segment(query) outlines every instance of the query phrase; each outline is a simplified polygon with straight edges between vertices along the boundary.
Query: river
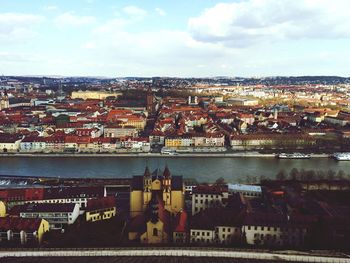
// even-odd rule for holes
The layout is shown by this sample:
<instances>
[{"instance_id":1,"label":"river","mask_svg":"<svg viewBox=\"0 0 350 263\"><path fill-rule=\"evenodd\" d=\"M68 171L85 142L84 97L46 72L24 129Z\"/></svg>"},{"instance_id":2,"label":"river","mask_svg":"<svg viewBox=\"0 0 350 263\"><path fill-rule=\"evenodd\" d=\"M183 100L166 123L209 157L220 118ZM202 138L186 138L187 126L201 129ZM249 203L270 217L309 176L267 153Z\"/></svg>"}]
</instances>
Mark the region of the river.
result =
<instances>
[{"instance_id":1,"label":"river","mask_svg":"<svg viewBox=\"0 0 350 263\"><path fill-rule=\"evenodd\" d=\"M238 158L217 158L209 157L187 158L178 157L176 158L158 158L116 157L81 157L77 158L57 157L0 157L0 175L7 175L36 176L73 177L116 177L121 178L130 177L134 175L142 174L147 164L151 169L162 168L168 163L171 173L177 175L182 175L187 178L195 178L200 182L214 182L217 178L222 177L228 182L245 182L247 177L259 177L263 175L267 178L275 178L276 173L282 170L288 172L293 168L309 170L321 170L326 171L330 169L336 171L343 170L346 174L350 174L350 161L339 162L329 158L314 158L306 160L298 160L294 159L282 160L274 158L256 158L252 157Z\"/></svg>"}]
</instances>

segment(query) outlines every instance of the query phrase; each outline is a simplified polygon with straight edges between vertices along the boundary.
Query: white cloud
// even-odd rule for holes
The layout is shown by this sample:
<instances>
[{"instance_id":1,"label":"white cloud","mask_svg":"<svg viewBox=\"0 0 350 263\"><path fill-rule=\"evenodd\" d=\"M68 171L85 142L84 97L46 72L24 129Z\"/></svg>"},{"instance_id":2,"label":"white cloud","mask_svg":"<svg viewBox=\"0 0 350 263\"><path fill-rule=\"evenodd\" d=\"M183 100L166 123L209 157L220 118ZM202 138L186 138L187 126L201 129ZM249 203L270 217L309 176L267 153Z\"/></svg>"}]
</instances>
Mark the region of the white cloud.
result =
<instances>
[{"instance_id":1,"label":"white cloud","mask_svg":"<svg viewBox=\"0 0 350 263\"><path fill-rule=\"evenodd\" d=\"M288 39L318 38L320 39L350 37L350 21L348 18L348 11L350 8L350 1L344 0L285 0L281 1L269 0L246 0L241 2L229 3L220 3L211 8L205 10L200 16L189 19L188 26L189 30L194 38L200 41L206 42L221 43L231 47L239 47L269 41Z\"/></svg>"},{"instance_id":2,"label":"white cloud","mask_svg":"<svg viewBox=\"0 0 350 263\"><path fill-rule=\"evenodd\" d=\"M43 9L47 11L54 11L58 9L58 7L54 5L50 5L48 6L44 6Z\"/></svg>"},{"instance_id":3,"label":"white cloud","mask_svg":"<svg viewBox=\"0 0 350 263\"><path fill-rule=\"evenodd\" d=\"M75 27L90 25L96 22L96 18L92 16L80 16L76 15L72 12L66 12L60 15L55 18L55 24L60 27L72 26Z\"/></svg>"},{"instance_id":4,"label":"white cloud","mask_svg":"<svg viewBox=\"0 0 350 263\"><path fill-rule=\"evenodd\" d=\"M156 13L161 16L165 16L166 14L166 13L163 9L156 7L158 8L155 8Z\"/></svg>"},{"instance_id":5,"label":"white cloud","mask_svg":"<svg viewBox=\"0 0 350 263\"><path fill-rule=\"evenodd\" d=\"M140 19L142 19L147 15L147 11L143 9L136 6L126 6L123 8L123 12L133 18Z\"/></svg>"},{"instance_id":6,"label":"white cloud","mask_svg":"<svg viewBox=\"0 0 350 263\"><path fill-rule=\"evenodd\" d=\"M196 65L206 65L209 58L212 66L218 58L220 60L226 57L228 49L224 48L217 44L203 43L193 40L191 36L186 32L178 30L161 30L137 32L128 32L128 25L134 26L136 21L117 18L98 26L93 29L90 39L82 46L88 54L84 57L97 64L101 65L107 73L114 69L114 75L145 75L150 76L159 74L183 76L194 70L202 70ZM220 61L219 65L223 64Z\"/></svg>"},{"instance_id":7,"label":"white cloud","mask_svg":"<svg viewBox=\"0 0 350 263\"><path fill-rule=\"evenodd\" d=\"M37 15L30 14L14 13L0 13L0 44L16 42L25 40L36 36L37 34L33 29L35 25L39 24L44 21L44 17Z\"/></svg>"}]
</instances>

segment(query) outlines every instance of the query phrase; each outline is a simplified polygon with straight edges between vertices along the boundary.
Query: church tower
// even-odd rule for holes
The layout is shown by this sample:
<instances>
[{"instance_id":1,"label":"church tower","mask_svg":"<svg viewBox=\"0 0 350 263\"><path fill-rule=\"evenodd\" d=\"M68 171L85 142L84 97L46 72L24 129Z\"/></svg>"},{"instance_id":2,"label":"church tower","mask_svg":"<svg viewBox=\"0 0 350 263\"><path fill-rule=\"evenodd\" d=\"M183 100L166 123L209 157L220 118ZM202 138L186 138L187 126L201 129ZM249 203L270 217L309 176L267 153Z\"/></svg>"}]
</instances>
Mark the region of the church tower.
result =
<instances>
[{"instance_id":1,"label":"church tower","mask_svg":"<svg viewBox=\"0 0 350 263\"><path fill-rule=\"evenodd\" d=\"M152 197L152 177L148 167L148 165L145 169L145 171L143 177L143 209L144 211L146 207L150 201Z\"/></svg>"},{"instance_id":2,"label":"church tower","mask_svg":"<svg viewBox=\"0 0 350 263\"><path fill-rule=\"evenodd\" d=\"M154 96L152 91L150 87L147 91L147 110L150 116L151 115L154 113Z\"/></svg>"},{"instance_id":3,"label":"church tower","mask_svg":"<svg viewBox=\"0 0 350 263\"><path fill-rule=\"evenodd\" d=\"M163 183L162 181L163 189L163 200L166 206L172 205L171 204L171 174L169 169L167 165L166 166L163 173Z\"/></svg>"},{"instance_id":4,"label":"church tower","mask_svg":"<svg viewBox=\"0 0 350 263\"><path fill-rule=\"evenodd\" d=\"M8 95L6 89L3 94L3 96L1 96L0 101L0 110L4 109L9 108L9 100Z\"/></svg>"}]
</instances>

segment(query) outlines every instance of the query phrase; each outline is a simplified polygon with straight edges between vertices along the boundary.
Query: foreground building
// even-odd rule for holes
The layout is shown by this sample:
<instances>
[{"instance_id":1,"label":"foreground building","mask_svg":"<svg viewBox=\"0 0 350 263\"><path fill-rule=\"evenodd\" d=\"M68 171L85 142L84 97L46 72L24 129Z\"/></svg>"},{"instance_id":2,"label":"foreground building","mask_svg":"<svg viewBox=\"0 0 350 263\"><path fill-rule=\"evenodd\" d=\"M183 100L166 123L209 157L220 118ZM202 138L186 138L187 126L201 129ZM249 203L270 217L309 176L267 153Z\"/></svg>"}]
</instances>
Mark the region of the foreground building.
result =
<instances>
[{"instance_id":1,"label":"foreground building","mask_svg":"<svg viewBox=\"0 0 350 263\"><path fill-rule=\"evenodd\" d=\"M19 208L14 207L13 209L19 211L20 218L41 218L46 220L50 224L50 229L54 229L58 230L63 229L67 226L73 224L79 216L79 204L62 204L50 203L48 204L28 204L18 207Z\"/></svg>"},{"instance_id":2,"label":"foreground building","mask_svg":"<svg viewBox=\"0 0 350 263\"><path fill-rule=\"evenodd\" d=\"M106 197L98 199L92 199L88 200L86 209L85 214L86 221L90 221L93 222L102 220L106 220L116 216L116 201L114 197L112 196L108 196L110 197Z\"/></svg>"},{"instance_id":3,"label":"foreground building","mask_svg":"<svg viewBox=\"0 0 350 263\"><path fill-rule=\"evenodd\" d=\"M26 219L22 218L14 217L5 217L0 219L0 243L7 242L12 242L22 244L22 245L28 243L40 244L43 238L43 234L49 230L49 224L46 220L37 218Z\"/></svg>"},{"instance_id":4,"label":"foreground building","mask_svg":"<svg viewBox=\"0 0 350 263\"><path fill-rule=\"evenodd\" d=\"M130 241L137 241L148 244L167 243L172 242L173 237L176 237L176 242L185 241L185 227L186 223L184 222L187 217L184 210L184 186L181 176L172 176L167 166L162 174L158 168L151 174L147 166L144 176L134 176L132 182L130 197L130 213L131 219L128 226L128 236Z\"/></svg>"}]
</instances>

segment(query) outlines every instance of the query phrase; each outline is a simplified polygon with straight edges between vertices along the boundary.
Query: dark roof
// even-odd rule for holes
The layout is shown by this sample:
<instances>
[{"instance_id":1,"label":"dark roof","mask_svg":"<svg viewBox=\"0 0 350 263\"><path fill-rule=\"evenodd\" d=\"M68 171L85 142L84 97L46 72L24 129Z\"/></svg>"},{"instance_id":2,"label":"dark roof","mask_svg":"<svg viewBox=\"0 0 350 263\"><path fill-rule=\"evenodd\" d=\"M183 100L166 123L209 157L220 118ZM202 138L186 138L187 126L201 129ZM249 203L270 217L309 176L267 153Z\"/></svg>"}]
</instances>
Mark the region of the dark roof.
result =
<instances>
[{"instance_id":1,"label":"dark roof","mask_svg":"<svg viewBox=\"0 0 350 263\"><path fill-rule=\"evenodd\" d=\"M44 191L44 199L61 199L70 198L99 197L103 197L104 195L104 189L102 186L94 187L82 187L75 186L71 187L59 187L45 188Z\"/></svg>"},{"instance_id":2,"label":"dark roof","mask_svg":"<svg viewBox=\"0 0 350 263\"><path fill-rule=\"evenodd\" d=\"M31 99L29 98L9 98L9 104L12 105L10 104L25 103L30 103Z\"/></svg>"},{"instance_id":3,"label":"dark roof","mask_svg":"<svg viewBox=\"0 0 350 263\"><path fill-rule=\"evenodd\" d=\"M86 211L91 211L101 209L111 208L116 207L116 202L115 197L111 196L107 197L105 197L97 199L89 199L87 203L87 206Z\"/></svg>"},{"instance_id":4,"label":"dark roof","mask_svg":"<svg viewBox=\"0 0 350 263\"><path fill-rule=\"evenodd\" d=\"M9 230L16 231L33 231L31 232L37 231L41 223L42 219L38 219L36 218L34 219L14 217L3 217L5 218L0 218L0 231L5 231Z\"/></svg>"},{"instance_id":5,"label":"dark roof","mask_svg":"<svg viewBox=\"0 0 350 263\"><path fill-rule=\"evenodd\" d=\"M47 212L73 212L74 209L76 204L71 203L67 204L51 203L39 203L35 204L26 204L20 207L20 213L24 213L22 212L29 213L34 212L38 213Z\"/></svg>"},{"instance_id":6,"label":"dark roof","mask_svg":"<svg viewBox=\"0 0 350 263\"><path fill-rule=\"evenodd\" d=\"M208 208L193 216L191 222L191 229L213 229L217 226L231 226L233 227L241 225L244 217L244 213L236 210L227 209L223 208Z\"/></svg>"},{"instance_id":7,"label":"dark roof","mask_svg":"<svg viewBox=\"0 0 350 263\"><path fill-rule=\"evenodd\" d=\"M171 177L171 174L169 169L167 165L166 164L163 174L164 177Z\"/></svg>"},{"instance_id":8,"label":"dark roof","mask_svg":"<svg viewBox=\"0 0 350 263\"><path fill-rule=\"evenodd\" d=\"M228 188L227 185L223 186L217 185L210 185L212 186L206 185L200 185L193 189L193 193L196 194L221 194L224 192L228 192Z\"/></svg>"}]
</instances>

